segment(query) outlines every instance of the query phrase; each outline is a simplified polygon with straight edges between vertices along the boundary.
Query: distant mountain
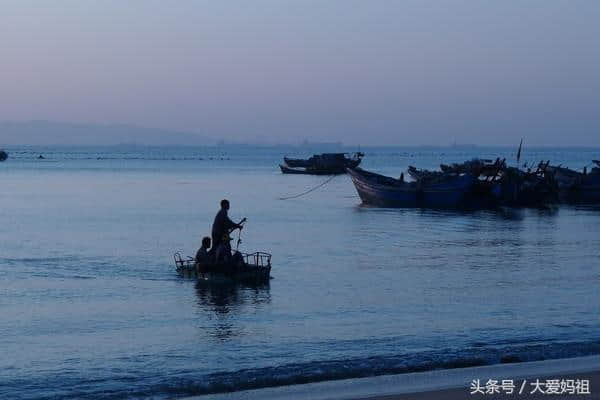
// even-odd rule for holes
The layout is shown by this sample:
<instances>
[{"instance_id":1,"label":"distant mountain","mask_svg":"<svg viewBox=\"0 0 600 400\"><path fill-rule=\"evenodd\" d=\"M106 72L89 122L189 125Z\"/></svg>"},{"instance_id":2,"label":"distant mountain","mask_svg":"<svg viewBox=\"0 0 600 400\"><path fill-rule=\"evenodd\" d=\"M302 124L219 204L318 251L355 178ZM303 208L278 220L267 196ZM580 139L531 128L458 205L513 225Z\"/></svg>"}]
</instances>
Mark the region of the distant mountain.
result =
<instances>
[{"instance_id":1,"label":"distant mountain","mask_svg":"<svg viewBox=\"0 0 600 400\"><path fill-rule=\"evenodd\" d=\"M148 145L213 145L215 140L194 133L173 131L120 124L91 124L44 121L30 121L26 122L0 122L0 145L114 145L125 144Z\"/></svg>"}]
</instances>

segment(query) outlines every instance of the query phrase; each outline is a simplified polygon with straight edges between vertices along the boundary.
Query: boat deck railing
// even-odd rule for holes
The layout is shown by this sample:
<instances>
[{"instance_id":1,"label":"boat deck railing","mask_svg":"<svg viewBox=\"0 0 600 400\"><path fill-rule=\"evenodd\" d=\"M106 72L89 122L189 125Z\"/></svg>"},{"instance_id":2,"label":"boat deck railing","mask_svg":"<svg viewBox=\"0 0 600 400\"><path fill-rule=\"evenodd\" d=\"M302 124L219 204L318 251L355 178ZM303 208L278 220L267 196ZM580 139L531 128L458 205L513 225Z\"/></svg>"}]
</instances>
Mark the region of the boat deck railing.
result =
<instances>
[{"instance_id":1,"label":"boat deck railing","mask_svg":"<svg viewBox=\"0 0 600 400\"><path fill-rule=\"evenodd\" d=\"M175 263L177 269L190 268L194 267L195 261L193 258L188 256L187 259L183 259L180 253L175 251L174 255L174 259Z\"/></svg>"},{"instance_id":2,"label":"boat deck railing","mask_svg":"<svg viewBox=\"0 0 600 400\"><path fill-rule=\"evenodd\" d=\"M271 267L271 259L272 255L268 253L264 252L256 252L254 253L239 253L242 255L243 259L246 264L253 265L261 267ZM191 257L183 258L179 252L175 252L173 257L176 265L176 269L187 269L194 268L195 264L195 260Z\"/></svg>"},{"instance_id":3,"label":"boat deck railing","mask_svg":"<svg viewBox=\"0 0 600 400\"><path fill-rule=\"evenodd\" d=\"M245 263L251 265L262 267L271 267L271 254L263 252L256 252L254 253L241 253Z\"/></svg>"}]
</instances>

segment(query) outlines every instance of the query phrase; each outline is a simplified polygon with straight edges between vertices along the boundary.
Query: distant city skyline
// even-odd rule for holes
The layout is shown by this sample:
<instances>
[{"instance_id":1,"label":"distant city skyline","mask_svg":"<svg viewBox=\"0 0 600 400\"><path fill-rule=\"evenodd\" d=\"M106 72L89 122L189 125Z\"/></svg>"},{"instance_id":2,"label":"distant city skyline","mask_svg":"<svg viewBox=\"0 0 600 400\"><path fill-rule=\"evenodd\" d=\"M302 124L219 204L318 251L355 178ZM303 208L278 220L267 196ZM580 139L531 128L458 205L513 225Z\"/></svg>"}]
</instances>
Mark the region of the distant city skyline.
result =
<instances>
[{"instance_id":1,"label":"distant city skyline","mask_svg":"<svg viewBox=\"0 0 600 400\"><path fill-rule=\"evenodd\" d=\"M600 3L592 1L534 0L526 2L473 2L460 0L426 3L417 0L368 2L332 0L327 2L259 0L255 2L162 1L65 0L58 3L47 0L6 0L0 16L0 46L3 78L0 82L0 144L104 144L119 141L155 144L196 144L220 140L239 143L292 144L307 140L317 142L341 142L347 145L439 145L464 144L514 146L522 137L528 145L569 146L600 146L600 24Z\"/></svg>"},{"instance_id":2,"label":"distant city skyline","mask_svg":"<svg viewBox=\"0 0 600 400\"><path fill-rule=\"evenodd\" d=\"M283 138L290 140L284 141L271 140L264 138L226 139L200 135L189 132L181 132L124 124L101 124L63 123L39 120L22 122L6 121L0 121L0 149L4 146L62 146L66 145L85 146L196 146L241 145L276 146L314 146L318 148L334 150L335 148L370 147L390 146L399 147L460 147L464 148L485 147L517 147L519 142L503 144L494 143L490 144L472 143L454 141L435 143L374 143L366 139L362 142L356 143L346 142L342 140L333 141L305 138ZM600 145L584 145L573 143L560 145L545 143L530 143L524 138L526 147L547 147L600 148Z\"/></svg>"}]
</instances>

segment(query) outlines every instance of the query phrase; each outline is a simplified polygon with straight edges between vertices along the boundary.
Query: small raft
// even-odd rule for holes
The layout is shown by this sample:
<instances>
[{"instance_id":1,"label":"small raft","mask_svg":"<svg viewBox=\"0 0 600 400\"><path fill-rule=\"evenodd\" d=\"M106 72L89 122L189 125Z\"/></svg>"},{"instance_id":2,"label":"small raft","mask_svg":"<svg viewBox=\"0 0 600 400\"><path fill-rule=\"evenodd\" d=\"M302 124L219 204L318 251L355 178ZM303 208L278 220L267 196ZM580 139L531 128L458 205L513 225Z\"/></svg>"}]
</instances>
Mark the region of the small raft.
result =
<instances>
[{"instance_id":1,"label":"small raft","mask_svg":"<svg viewBox=\"0 0 600 400\"><path fill-rule=\"evenodd\" d=\"M252 283L262 283L267 282L271 279L270 275L271 267L271 254L263 252L248 253L240 253L243 261L241 265L235 265L224 263L205 266L199 268L192 257L183 258L179 252L175 252L174 257L176 271L181 277L194 278L205 281L214 282L233 283L237 282Z\"/></svg>"}]
</instances>

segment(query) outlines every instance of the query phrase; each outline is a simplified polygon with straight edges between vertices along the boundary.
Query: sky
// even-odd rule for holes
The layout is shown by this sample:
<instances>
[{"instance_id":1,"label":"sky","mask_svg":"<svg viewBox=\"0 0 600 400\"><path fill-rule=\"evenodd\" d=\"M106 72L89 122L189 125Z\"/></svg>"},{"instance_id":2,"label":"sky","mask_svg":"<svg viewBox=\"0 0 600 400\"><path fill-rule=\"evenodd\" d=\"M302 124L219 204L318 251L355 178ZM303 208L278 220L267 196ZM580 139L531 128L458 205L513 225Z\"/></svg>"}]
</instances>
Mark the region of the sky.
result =
<instances>
[{"instance_id":1,"label":"sky","mask_svg":"<svg viewBox=\"0 0 600 400\"><path fill-rule=\"evenodd\" d=\"M181 132L228 141L290 143L304 141L340 141L347 144L444 145L456 142L484 145L515 145L522 137L529 144L600 146L600 3L596 0L431 1L279 0L228 1L148 0L66 0L56 1L2 0L0 11L0 121L20 122L39 120L87 124L118 124Z\"/></svg>"}]
</instances>

